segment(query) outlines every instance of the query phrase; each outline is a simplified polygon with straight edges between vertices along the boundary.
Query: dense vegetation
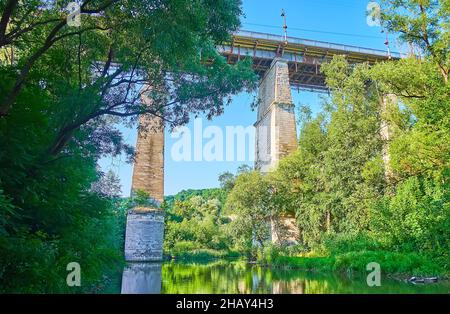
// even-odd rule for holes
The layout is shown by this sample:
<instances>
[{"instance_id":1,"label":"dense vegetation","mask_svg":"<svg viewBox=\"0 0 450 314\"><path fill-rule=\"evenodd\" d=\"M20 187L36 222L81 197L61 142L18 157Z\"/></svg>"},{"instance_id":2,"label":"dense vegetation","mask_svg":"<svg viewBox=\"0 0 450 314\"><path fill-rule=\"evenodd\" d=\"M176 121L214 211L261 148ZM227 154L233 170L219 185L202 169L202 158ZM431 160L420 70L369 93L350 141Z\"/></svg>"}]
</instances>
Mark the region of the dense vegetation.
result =
<instances>
[{"instance_id":1,"label":"dense vegetation","mask_svg":"<svg viewBox=\"0 0 450 314\"><path fill-rule=\"evenodd\" d=\"M82 26L75 28L67 26L65 7L70 1L37 1L0 0L0 292L93 292L101 283L102 275L121 266L125 211L136 201L119 202L117 180L110 174L104 174L96 167L100 157L124 154L132 161L134 150L124 143L118 124L135 125L138 116L144 114L159 116L170 128L186 123L190 114L206 114L208 118L221 114L233 94L254 89L257 80L247 59L232 66L216 52L215 45L225 40L239 26L240 4L239 0L81 1ZM381 63L370 67L366 64L351 66L340 56L322 67L332 92L319 115L314 118L304 109L298 150L280 163L279 167L266 177L243 167L236 176L228 173L221 176L222 189L188 192L167 200L166 252L181 258L188 251L206 257L228 257L236 251L269 264L290 264L311 269L361 269L367 261L379 261L386 271L432 273L449 270L450 237L449 168L450 155L449 20L449 1L385 0L382 15L383 27L423 51L423 57ZM296 215L301 237L298 247L281 249L266 244L267 221L288 213ZM77 261L81 266L82 286L73 288L66 285L66 264ZM305 261L297 255L320 257ZM141 101L143 96L151 96L151 103Z\"/></svg>"},{"instance_id":2,"label":"dense vegetation","mask_svg":"<svg viewBox=\"0 0 450 314\"><path fill-rule=\"evenodd\" d=\"M117 201L117 182L97 169L96 163L101 157L125 154L129 160L133 160L133 148L125 144L117 124L134 125L139 114L159 116L170 128L187 122L190 113L206 113L210 118L221 113L231 95L254 87L257 78L246 60L231 66L215 50L215 44L224 40L239 26L240 1L219 0L157 1L123 0L119 1L81 0L81 27L67 26L67 1L34 1L0 0L0 285L0 292L69 292L92 291L105 272L121 265L125 206L119 207ZM81 267L81 287L68 287L66 283L68 262L78 262ZM151 95L151 104L141 99Z\"/></svg>"},{"instance_id":3,"label":"dense vegetation","mask_svg":"<svg viewBox=\"0 0 450 314\"><path fill-rule=\"evenodd\" d=\"M177 201L184 201L188 200L194 196L198 196L205 200L217 200L221 210L226 200L227 191L221 188L211 188L209 189L196 189L198 190L193 189L183 190L175 195L165 196L164 200L166 208L170 210L174 206Z\"/></svg>"},{"instance_id":4,"label":"dense vegetation","mask_svg":"<svg viewBox=\"0 0 450 314\"><path fill-rule=\"evenodd\" d=\"M308 109L303 107L301 131L298 150L280 162L276 170L264 177L257 173L248 173L238 178L226 205L242 215L242 234L250 246L252 237L267 229L266 222L273 217L285 213L295 214L301 237L297 253L331 257L326 259L327 269L354 268L364 271L364 264L377 260L389 272L441 273L450 271L450 188L449 184L450 164L450 89L448 82L449 60L448 1L384 1L383 25L389 32L400 32L400 38L419 47L423 54L422 58L411 56L405 59L380 63L370 67L366 64L352 66L342 57L336 57L322 68L332 96L324 101L322 112L313 118ZM305 265L305 260L284 258L276 249L268 248L261 258L266 262Z\"/></svg>"},{"instance_id":5,"label":"dense vegetation","mask_svg":"<svg viewBox=\"0 0 450 314\"><path fill-rule=\"evenodd\" d=\"M166 196L163 206L166 216L164 250L166 254L178 260L190 260L205 261L220 258L233 258L242 255L243 251L236 236L233 220L237 218L235 214L225 211L225 205L229 191L233 188L238 175L252 171L248 165L243 165L238 168L236 175L226 172L219 176L220 188L193 190L184 190L173 196Z\"/></svg>"},{"instance_id":6,"label":"dense vegetation","mask_svg":"<svg viewBox=\"0 0 450 314\"><path fill-rule=\"evenodd\" d=\"M229 219L223 215L222 210L223 205L218 198L207 198L194 193L184 200L175 200L173 206L167 208L166 213L166 222L165 231L164 250L177 258L181 258L188 253L198 255L204 254L214 256L220 256L219 252L229 250L229 243L224 230ZM209 195L214 195L213 191L221 191L220 190L202 190L200 194ZM187 196L186 191L180 195Z\"/></svg>"},{"instance_id":7,"label":"dense vegetation","mask_svg":"<svg viewBox=\"0 0 450 314\"><path fill-rule=\"evenodd\" d=\"M401 38L420 47L424 54L421 59L414 56L397 61L393 60L371 66L364 64L352 66L341 56L322 66L332 96L324 99L322 112L313 117L307 107L300 107L301 133L298 150L280 162L277 168L266 176L247 167L239 168L237 174L225 173L220 176L221 189L198 191L185 191L169 199L165 249L173 255L183 258L210 258L225 257L231 251L269 265L287 265L311 270L332 271L364 271L369 262L377 261L386 273L429 275L448 273L450 256L450 193L449 189L450 125L450 92L448 82L448 36L442 20L448 14L448 7L440 7L434 3L424 4L384 1L383 26L391 32L401 32ZM295 215L300 233L299 245L289 247L275 246L267 242L269 223L287 214Z\"/></svg>"}]
</instances>

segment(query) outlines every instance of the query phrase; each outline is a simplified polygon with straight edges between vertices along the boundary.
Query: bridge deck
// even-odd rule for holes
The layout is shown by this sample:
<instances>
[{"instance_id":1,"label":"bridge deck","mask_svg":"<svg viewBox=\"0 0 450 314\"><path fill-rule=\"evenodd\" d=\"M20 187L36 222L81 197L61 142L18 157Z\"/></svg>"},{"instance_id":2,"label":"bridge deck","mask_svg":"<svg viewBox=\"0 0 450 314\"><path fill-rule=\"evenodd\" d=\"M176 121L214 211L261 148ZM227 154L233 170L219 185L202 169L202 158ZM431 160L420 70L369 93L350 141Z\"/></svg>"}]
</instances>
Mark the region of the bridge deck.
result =
<instances>
[{"instance_id":1,"label":"bridge deck","mask_svg":"<svg viewBox=\"0 0 450 314\"><path fill-rule=\"evenodd\" d=\"M297 88L321 92L325 92L328 90L325 84L325 77L320 71L320 65L332 59L334 55L345 55L347 59L350 63L357 63L368 62L371 64L389 59L388 52L386 51L365 48L324 42L291 37L287 37L286 43L283 36L256 32L244 31L239 31L233 35L231 43L227 43L218 47L219 52L227 57L229 63L234 63L246 56L252 57L255 71L262 77L269 67L272 60L276 57L281 57L288 61L289 69L290 82L292 86ZM399 53L391 53L391 59L398 59L402 57Z\"/></svg>"}]
</instances>

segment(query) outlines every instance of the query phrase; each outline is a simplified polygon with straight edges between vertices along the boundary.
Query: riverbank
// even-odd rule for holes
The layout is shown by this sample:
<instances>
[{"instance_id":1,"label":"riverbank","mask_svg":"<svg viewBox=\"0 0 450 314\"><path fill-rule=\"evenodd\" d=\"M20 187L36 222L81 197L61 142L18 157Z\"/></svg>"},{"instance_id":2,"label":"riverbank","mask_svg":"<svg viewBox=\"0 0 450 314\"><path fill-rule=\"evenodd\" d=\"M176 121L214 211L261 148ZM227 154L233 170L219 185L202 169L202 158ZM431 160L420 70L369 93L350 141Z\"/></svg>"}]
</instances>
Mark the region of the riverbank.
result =
<instances>
[{"instance_id":1,"label":"riverbank","mask_svg":"<svg viewBox=\"0 0 450 314\"><path fill-rule=\"evenodd\" d=\"M199 250L183 251L174 251L165 253L164 260L172 260L186 262L209 262L221 259L232 260L241 258L243 256L239 252L233 251L223 251L208 249L197 249Z\"/></svg>"},{"instance_id":2,"label":"riverbank","mask_svg":"<svg viewBox=\"0 0 450 314\"><path fill-rule=\"evenodd\" d=\"M434 261L423 256L413 253L401 253L385 251L358 251L335 254L327 256L319 256L312 253L296 256L292 256L284 255L274 251L267 253L258 255L257 259L253 263L261 266L290 269L294 269L319 273L367 274L366 267L368 263L375 262L380 264L382 274L392 278L404 280L413 277L437 277L441 280L448 280L449 276L449 272ZM220 251L204 249L181 252L173 252L165 255L165 260L170 260L189 263L193 262L198 263L206 263L218 260L233 260L244 259L248 261L243 255L235 251Z\"/></svg>"},{"instance_id":3,"label":"riverbank","mask_svg":"<svg viewBox=\"0 0 450 314\"><path fill-rule=\"evenodd\" d=\"M399 279L405 279L417 276L438 277L442 279L447 279L449 275L448 271L432 260L414 253L400 253L385 251L356 251L326 256L289 256L273 253L259 256L257 263L264 266L289 268L302 269L300 270L319 272L360 273L367 273L366 267L368 263L375 262L380 264L382 274Z\"/></svg>"}]
</instances>

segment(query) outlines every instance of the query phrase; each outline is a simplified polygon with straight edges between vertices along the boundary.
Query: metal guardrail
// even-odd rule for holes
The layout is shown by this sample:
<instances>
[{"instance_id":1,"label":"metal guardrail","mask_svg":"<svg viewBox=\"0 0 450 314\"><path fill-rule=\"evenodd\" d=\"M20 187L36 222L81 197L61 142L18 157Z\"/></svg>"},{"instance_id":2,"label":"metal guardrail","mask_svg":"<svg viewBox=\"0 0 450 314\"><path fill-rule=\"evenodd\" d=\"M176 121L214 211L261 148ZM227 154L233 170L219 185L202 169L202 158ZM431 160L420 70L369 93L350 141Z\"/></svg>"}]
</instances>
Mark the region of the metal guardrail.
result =
<instances>
[{"instance_id":1,"label":"metal guardrail","mask_svg":"<svg viewBox=\"0 0 450 314\"><path fill-rule=\"evenodd\" d=\"M344 52L349 53L355 53L359 54L366 55L376 56L384 58L387 56L387 51L380 50L360 47L349 45L345 45L326 42L306 39L291 37L287 37L288 44L300 45L308 47L314 47L324 49L335 50ZM242 30L238 30L234 35L247 38L258 39L276 42L284 42L284 37L280 35L276 35L272 34ZM401 53L396 52L391 52L391 57L398 59L405 57L400 54Z\"/></svg>"}]
</instances>

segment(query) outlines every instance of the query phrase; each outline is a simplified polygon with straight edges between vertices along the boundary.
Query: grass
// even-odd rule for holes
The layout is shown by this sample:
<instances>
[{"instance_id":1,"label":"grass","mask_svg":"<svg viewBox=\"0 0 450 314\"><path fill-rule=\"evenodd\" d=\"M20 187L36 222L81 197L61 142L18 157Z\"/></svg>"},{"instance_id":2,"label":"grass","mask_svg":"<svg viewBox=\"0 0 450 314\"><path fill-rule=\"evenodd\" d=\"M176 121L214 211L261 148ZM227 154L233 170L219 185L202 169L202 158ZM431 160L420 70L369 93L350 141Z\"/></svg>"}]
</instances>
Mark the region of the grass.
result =
<instances>
[{"instance_id":1,"label":"grass","mask_svg":"<svg viewBox=\"0 0 450 314\"><path fill-rule=\"evenodd\" d=\"M208 249L197 249L195 250L186 251L178 252L170 252L171 258L177 261L192 262L208 262L220 259L235 259L241 256L239 253L232 251L223 251Z\"/></svg>"},{"instance_id":2,"label":"grass","mask_svg":"<svg viewBox=\"0 0 450 314\"><path fill-rule=\"evenodd\" d=\"M264 258L258 262L267 265L274 266L291 267L311 271L328 272L367 273L366 266L368 263L373 262L380 263L381 271L386 274L401 276L447 276L447 272L431 260L414 253L398 253L386 251L357 251L331 255L326 257L311 256L307 257L301 256L288 256L282 255L274 256L268 259Z\"/></svg>"}]
</instances>

